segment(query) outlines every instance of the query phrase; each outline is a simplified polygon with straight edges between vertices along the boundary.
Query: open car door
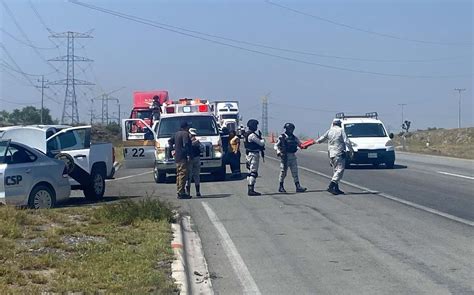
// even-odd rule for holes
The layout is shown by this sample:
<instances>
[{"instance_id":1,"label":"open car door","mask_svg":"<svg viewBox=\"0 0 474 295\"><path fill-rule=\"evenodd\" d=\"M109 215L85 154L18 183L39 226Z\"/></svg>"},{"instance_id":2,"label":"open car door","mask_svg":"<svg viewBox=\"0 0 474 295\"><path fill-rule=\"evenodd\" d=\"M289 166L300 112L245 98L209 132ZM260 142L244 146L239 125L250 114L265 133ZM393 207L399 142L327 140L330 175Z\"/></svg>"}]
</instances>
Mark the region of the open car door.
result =
<instances>
[{"instance_id":1,"label":"open car door","mask_svg":"<svg viewBox=\"0 0 474 295\"><path fill-rule=\"evenodd\" d=\"M153 168L155 164L156 156L155 150L156 134L153 129L143 119L124 119L121 126L122 130L123 151L124 159L123 164L125 168Z\"/></svg>"}]
</instances>

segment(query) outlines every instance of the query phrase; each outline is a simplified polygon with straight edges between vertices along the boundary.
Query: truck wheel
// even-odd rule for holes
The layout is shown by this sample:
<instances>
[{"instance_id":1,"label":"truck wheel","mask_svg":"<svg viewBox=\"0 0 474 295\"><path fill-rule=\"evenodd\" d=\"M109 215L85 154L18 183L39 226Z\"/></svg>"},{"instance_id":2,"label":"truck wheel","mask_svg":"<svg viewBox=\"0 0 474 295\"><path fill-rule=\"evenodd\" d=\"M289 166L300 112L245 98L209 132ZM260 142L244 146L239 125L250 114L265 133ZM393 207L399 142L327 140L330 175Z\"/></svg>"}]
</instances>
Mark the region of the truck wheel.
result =
<instances>
[{"instance_id":1,"label":"truck wheel","mask_svg":"<svg viewBox=\"0 0 474 295\"><path fill-rule=\"evenodd\" d=\"M154 169L154 174L153 172L154 179L156 183L165 183L166 181L166 172L163 172L156 169Z\"/></svg>"},{"instance_id":2,"label":"truck wheel","mask_svg":"<svg viewBox=\"0 0 474 295\"><path fill-rule=\"evenodd\" d=\"M94 201L102 199L105 192L105 178L103 173L98 169L93 169L91 174L90 177L90 182L88 186L83 189L84 194L87 200L94 200Z\"/></svg>"},{"instance_id":3,"label":"truck wheel","mask_svg":"<svg viewBox=\"0 0 474 295\"><path fill-rule=\"evenodd\" d=\"M226 166L220 168L220 169L213 173L213 176L216 181L224 181L226 177Z\"/></svg>"},{"instance_id":4,"label":"truck wheel","mask_svg":"<svg viewBox=\"0 0 474 295\"><path fill-rule=\"evenodd\" d=\"M32 209L49 209L54 207L56 202L54 193L49 187L45 185L40 184L36 186L35 186L31 192L29 196L28 203L28 207Z\"/></svg>"}]
</instances>

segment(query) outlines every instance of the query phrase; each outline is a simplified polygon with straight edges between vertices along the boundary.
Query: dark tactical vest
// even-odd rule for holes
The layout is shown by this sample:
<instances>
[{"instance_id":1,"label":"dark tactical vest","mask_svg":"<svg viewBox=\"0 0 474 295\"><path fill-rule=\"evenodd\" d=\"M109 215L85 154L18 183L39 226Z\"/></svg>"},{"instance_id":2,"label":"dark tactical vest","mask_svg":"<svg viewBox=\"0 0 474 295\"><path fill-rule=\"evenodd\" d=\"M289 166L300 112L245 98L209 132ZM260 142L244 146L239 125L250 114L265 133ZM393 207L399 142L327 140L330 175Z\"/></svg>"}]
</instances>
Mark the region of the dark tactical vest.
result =
<instances>
[{"instance_id":1,"label":"dark tactical vest","mask_svg":"<svg viewBox=\"0 0 474 295\"><path fill-rule=\"evenodd\" d=\"M258 136L255 132L249 130L249 131L246 132L244 136L244 145L247 151L254 152L258 152L264 149L264 147L263 147L258 144L254 142L249 142L249 136L252 134L254 134Z\"/></svg>"},{"instance_id":2,"label":"dark tactical vest","mask_svg":"<svg viewBox=\"0 0 474 295\"><path fill-rule=\"evenodd\" d=\"M282 152L285 153L296 153L298 149L298 144L296 136L292 135L290 136L284 133L281 136L283 142L282 143Z\"/></svg>"}]
</instances>

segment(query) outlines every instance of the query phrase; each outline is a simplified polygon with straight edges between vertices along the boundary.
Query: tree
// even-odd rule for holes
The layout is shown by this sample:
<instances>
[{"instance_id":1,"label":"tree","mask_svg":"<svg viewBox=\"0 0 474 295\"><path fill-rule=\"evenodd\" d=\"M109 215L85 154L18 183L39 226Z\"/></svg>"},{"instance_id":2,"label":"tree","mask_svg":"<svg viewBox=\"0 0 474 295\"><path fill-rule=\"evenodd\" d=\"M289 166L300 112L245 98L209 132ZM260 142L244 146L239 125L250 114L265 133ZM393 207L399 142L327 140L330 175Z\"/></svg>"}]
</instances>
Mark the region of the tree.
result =
<instances>
[{"instance_id":1,"label":"tree","mask_svg":"<svg viewBox=\"0 0 474 295\"><path fill-rule=\"evenodd\" d=\"M11 124L18 125L24 125L41 124L41 115L40 117L41 110L36 108L32 106L27 106L22 109L14 109L13 112L9 113L5 111L0 112L0 121L4 121ZM45 108L43 111L43 124L53 124L55 123L52 118L50 114L50 110Z\"/></svg>"}]
</instances>

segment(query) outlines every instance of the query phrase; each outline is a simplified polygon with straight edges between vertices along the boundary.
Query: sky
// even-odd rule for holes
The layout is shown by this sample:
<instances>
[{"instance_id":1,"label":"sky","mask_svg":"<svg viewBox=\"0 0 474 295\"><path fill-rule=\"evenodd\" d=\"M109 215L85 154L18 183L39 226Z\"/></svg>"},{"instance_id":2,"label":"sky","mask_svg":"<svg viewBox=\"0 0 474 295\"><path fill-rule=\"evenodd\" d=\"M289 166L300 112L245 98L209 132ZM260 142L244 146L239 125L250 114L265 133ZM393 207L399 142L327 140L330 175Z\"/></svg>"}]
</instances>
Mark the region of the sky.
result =
<instances>
[{"instance_id":1,"label":"sky","mask_svg":"<svg viewBox=\"0 0 474 295\"><path fill-rule=\"evenodd\" d=\"M461 103L462 127L474 126L473 76L473 2L465 0L337 0L293 1L285 0L219 1L85 0L81 2L143 19L153 26L122 18L61 0L0 0L1 22L0 110L12 110L30 104L40 107L41 90L34 87L43 73L49 82L65 79L66 63L47 60L66 55L66 39L49 38L50 34L71 31L91 34L93 38L75 39L75 55L91 58L94 62L76 62L75 78L90 81L96 85L76 86L80 121L89 122L91 114L100 121L101 105L96 96L116 90L112 95L120 100L122 119L130 114L133 91L166 89L172 98L197 97L213 100L239 99L244 120L255 118L261 121L262 97L268 94L269 131L281 132L285 122L293 122L296 126L296 133L312 136L325 132L336 112L359 114L376 111L391 133L400 131L403 104L403 118L412 122L412 129L441 128L457 128L459 95L453 88L463 88ZM48 85L44 106L51 109L54 118L61 118L65 93L65 86ZM111 118L118 115L117 104L111 101L108 106ZM164 30L162 24L194 31ZM30 75L28 81L19 71ZM224 37L228 39L218 39L209 35ZM229 39L245 41L236 43ZM269 46L264 48L254 44Z\"/></svg>"}]
</instances>

